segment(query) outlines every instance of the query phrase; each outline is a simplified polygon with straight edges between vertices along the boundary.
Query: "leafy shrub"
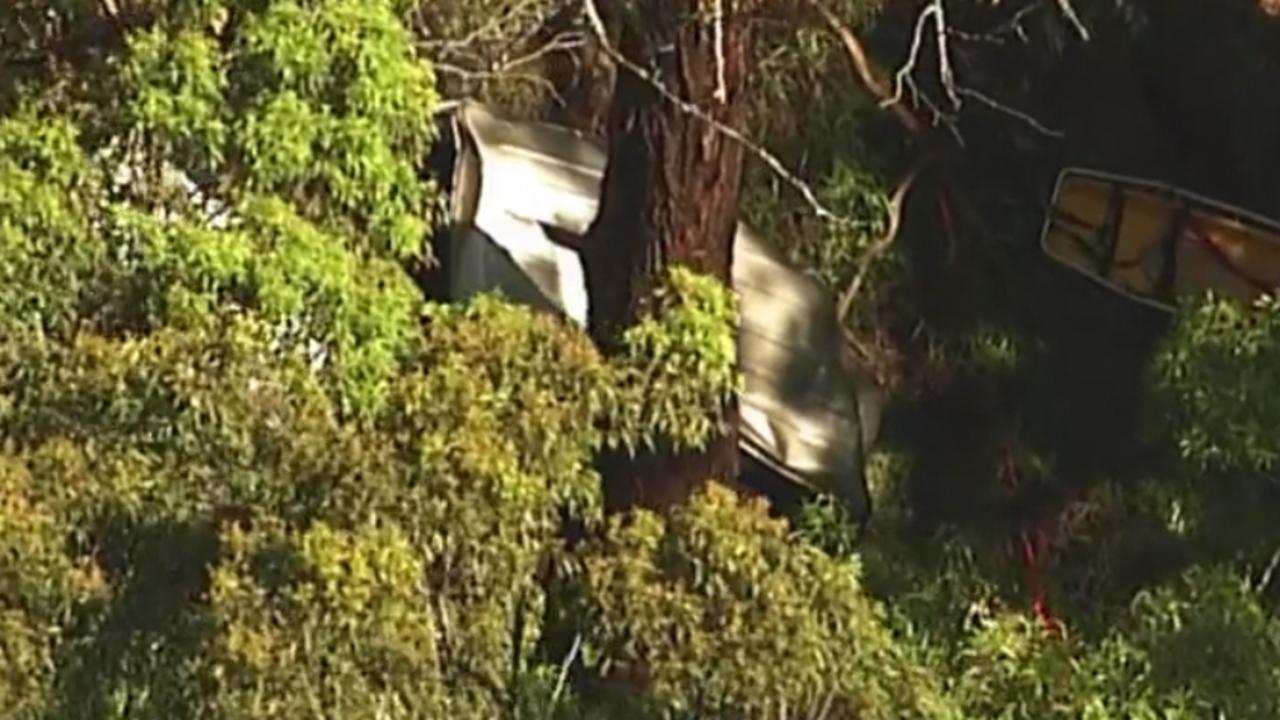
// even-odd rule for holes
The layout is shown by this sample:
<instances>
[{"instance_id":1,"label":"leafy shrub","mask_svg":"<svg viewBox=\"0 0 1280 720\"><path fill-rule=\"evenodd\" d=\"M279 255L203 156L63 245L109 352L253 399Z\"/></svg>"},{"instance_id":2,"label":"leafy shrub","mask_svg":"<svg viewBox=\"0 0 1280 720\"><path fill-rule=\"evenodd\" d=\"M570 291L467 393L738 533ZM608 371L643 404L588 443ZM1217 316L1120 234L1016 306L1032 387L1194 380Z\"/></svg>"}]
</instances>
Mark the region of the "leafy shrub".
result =
<instances>
[{"instance_id":1,"label":"leafy shrub","mask_svg":"<svg viewBox=\"0 0 1280 720\"><path fill-rule=\"evenodd\" d=\"M1182 454L1203 468L1267 470L1273 468L1280 450L1274 430L1280 420L1280 406L1277 402L1275 368L1280 360L1280 306L1275 298L1264 296L1253 308L1225 299L1209 296L1192 303L1178 316L1178 320L1157 361L1156 376L1175 411L1175 429Z\"/></svg>"},{"instance_id":2,"label":"leafy shrub","mask_svg":"<svg viewBox=\"0 0 1280 720\"><path fill-rule=\"evenodd\" d=\"M613 694L612 712L628 706L631 716L760 718L830 713L832 717L932 717L945 715L947 707L932 679L906 656L886 630L881 609L861 591L857 560L836 558L789 536L784 522L768 518L762 503L742 501L727 489L712 485L665 519L643 510L611 521L607 535L584 550L579 590L586 662Z\"/></svg>"}]
</instances>

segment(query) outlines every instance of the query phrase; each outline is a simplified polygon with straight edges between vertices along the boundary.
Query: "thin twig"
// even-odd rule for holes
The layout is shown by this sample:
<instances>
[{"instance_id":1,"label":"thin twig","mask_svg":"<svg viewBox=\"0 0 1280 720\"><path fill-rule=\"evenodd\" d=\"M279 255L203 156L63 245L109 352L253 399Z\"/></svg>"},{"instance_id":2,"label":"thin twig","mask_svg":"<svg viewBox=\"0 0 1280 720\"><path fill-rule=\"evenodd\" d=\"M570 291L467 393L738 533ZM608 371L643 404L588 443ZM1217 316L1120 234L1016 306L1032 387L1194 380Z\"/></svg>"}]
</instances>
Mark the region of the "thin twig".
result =
<instances>
[{"instance_id":1,"label":"thin twig","mask_svg":"<svg viewBox=\"0 0 1280 720\"><path fill-rule=\"evenodd\" d=\"M968 88L960 87L956 89L960 95L978 100L992 109L1019 119L1037 131L1049 137L1061 138L1065 136L1063 131L1048 127L1029 114L1015 108L1006 105L978 91Z\"/></svg>"},{"instance_id":2,"label":"thin twig","mask_svg":"<svg viewBox=\"0 0 1280 720\"><path fill-rule=\"evenodd\" d=\"M938 65L940 82L951 103L952 111L958 110L961 104L957 91L957 86L951 62L951 55L948 44L947 24L942 0L935 0L934 5L937 10L935 16L936 31L935 32L938 57Z\"/></svg>"},{"instance_id":3,"label":"thin twig","mask_svg":"<svg viewBox=\"0 0 1280 720\"><path fill-rule=\"evenodd\" d=\"M557 35L548 42L533 50L512 60L504 62L496 72L505 73L515 68L535 61L550 53L567 50L572 50L586 45L586 39L581 33L571 32L565 32Z\"/></svg>"},{"instance_id":4,"label":"thin twig","mask_svg":"<svg viewBox=\"0 0 1280 720\"><path fill-rule=\"evenodd\" d=\"M584 5L591 26L602 49L620 66L645 81L666 100L670 102L683 112L706 123L726 137L738 144L766 165L769 169L801 195L812 210L820 218L840 225L859 224L855 220L839 214L826 207L818 198L811 187L787 168L783 162L765 148L748 138L740 131L718 120L696 105L682 98L671 90L652 73L625 56L610 41L602 18L599 13L595 0L586 0Z\"/></svg>"},{"instance_id":5,"label":"thin twig","mask_svg":"<svg viewBox=\"0 0 1280 720\"><path fill-rule=\"evenodd\" d=\"M835 697L835 689L831 687L825 695L815 720L825 720L829 714Z\"/></svg>"},{"instance_id":6,"label":"thin twig","mask_svg":"<svg viewBox=\"0 0 1280 720\"><path fill-rule=\"evenodd\" d=\"M1265 591L1270 584L1275 572L1280 566L1280 547L1277 547L1260 577L1255 588L1255 592L1261 593Z\"/></svg>"},{"instance_id":7,"label":"thin twig","mask_svg":"<svg viewBox=\"0 0 1280 720\"><path fill-rule=\"evenodd\" d=\"M562 662L555 687L549 703L553 711L556 708L567 684L568 676L569 672L581 649L582 643L582 637L581 633L577 633L568 653Z\"/></svg>"},{"instance_id":8,"label":"thin twig","mask_svg":"<svg viewBox=\"0 0 1280 720\"><path fill-rule=\"evenodd\" d=\"M495 15L482 25L476 28L461 39L453 40L448 39L434 40L423 40L418 44L422 47L447 52L457 49L471 47L489 37L508 37L510 33L504 24L519 17L521 11L539 6L539 0L526 0L506 8L506 12ZM420 3L417 7L417 13L420 17L419 24L426 25L421 16L424 10L430 3Z\"/></svg>"},{"instance_id":9,"label":"thin twig","mask_svg":"<svg viewBox=\"0 0 1280 720\"><path fill-rule=\"evenodd\" d=\"M941 6L938 0L931 3L918 16L908 57L895 73L893 96L881 101L880 107L884 108L904 102L904 90L910 88L914 95L916 91L912 75L915 69L921 50L925 33L929 20L937 16L940 12Z\"/></svg>"},{"instance_id":10,"label":"thin twig","mask_svg":"<svg viewBox=\"0 0 1280 720\"><path fill-rule=\"evenodd\" d=\"M904 90L910 90L912 102L923 105L929 110L933 125L944 124L958 144L964 147L964 142L957 125L955 115L960 106L948 48L945 41L946 33L945 17L941 0L935 0L918 15L910 50L907 59L895 74L894 95L881 101L880 107L902 106ZM919 58L929 20L934 22L937 47L939 55L938 66L941 83L952 105L952 112L944 112L929 95L920 91L912 76Z\"/></svg>"},{"instance_id":11,"label":"thin twig","mask_svg":"<svg viewBox=\"0 0 1280 720\"><path fill-rule=\"evenodd\" d=\"M1003 36L1010 33L1024 43L1028 42L1028 37L1022 23L1026 16L1043 6L1044 0L1035 0L1017 11L1006 21L999 26L983 33L977 33L949 28L948 32L951 36L967 41L1001 45L1005 43Z\"/></svg>"},{"instance_id":12,"label":"thin twig","mask_svg":"<svg viewBox=\"0 0 1280 720\"><path fill-rule=\"evenodd\" d=\"M519 73L500 71L475 70L443 62L437 62L432 65L435 71L442 74L451 75L470 81L517 81L529 83L540 87L550 94L556 102L563 104L564 100L559 94L553 83L542 76L530 73Z\"/></svg>"},{"instance_id":13,"label":"thin twig","mask_svg":"<svg viewBox=\"0 0 1280 720\"><path fill-rule=\"evenodd\" d=\"M946 21L943 0L933 0L918 16L909 55L895 75L895 90L893 96L881 103L882 107L902 103L904 93L909 89L913 100L926 104L934 114L936 120L954 121L954 112L961 110L961 97L972 98L995 110L1019 119L1046 136L1058 138L1063 137L1063 132L1050 128L1027 113L1004 104L977 90L962 86L956 78L947 39L950 34ZM939 80L943 90L951 104L953 113L943 113L931 100L928 95L919 91L912 77L916 69L924 38L931 19L937 46ZM948 125L958 142L964 144L954 124ZM1018 13L1029 12L1028 6ZM1014 24L1019 19L1015 14Z\"/></svg>"}]
</instances>

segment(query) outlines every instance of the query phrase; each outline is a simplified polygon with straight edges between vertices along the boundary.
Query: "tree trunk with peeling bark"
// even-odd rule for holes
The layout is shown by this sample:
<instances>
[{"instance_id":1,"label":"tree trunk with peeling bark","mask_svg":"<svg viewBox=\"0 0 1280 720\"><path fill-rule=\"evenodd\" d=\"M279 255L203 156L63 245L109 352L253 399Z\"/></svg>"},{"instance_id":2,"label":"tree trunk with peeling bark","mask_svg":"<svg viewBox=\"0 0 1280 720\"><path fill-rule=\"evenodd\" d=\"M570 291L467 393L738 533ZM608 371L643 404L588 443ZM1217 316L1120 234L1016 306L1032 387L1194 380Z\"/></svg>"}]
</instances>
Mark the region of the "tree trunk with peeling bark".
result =
<instances>
[{"instance_id":1,"label":"tree trunk with peeling bark","mask_svg":"<svg viewBox=\"0 0 1280 720\"><path fill-rule=\"evenodd\" d=\"M656 89L655 82L725 125L740 127L745 119L751 40L747 6L755 0L639 0L630 12L622 11L618 50L633 64L652 71L650 79L619 67L609 118L609 154L600 211L588 234L585 257L592 335L607 353L617 348L622 332L636 321L642 303L669 264L676 263L729 283L742 177L743 150L739 145ZM601 459L607 508L616 509L638 506L662 509L680 501L709 479L733 482L738 472L736 407L729 407L725 432L700 451L642 453L637 457L613 453Z\"/></svg>"}]
</instances>

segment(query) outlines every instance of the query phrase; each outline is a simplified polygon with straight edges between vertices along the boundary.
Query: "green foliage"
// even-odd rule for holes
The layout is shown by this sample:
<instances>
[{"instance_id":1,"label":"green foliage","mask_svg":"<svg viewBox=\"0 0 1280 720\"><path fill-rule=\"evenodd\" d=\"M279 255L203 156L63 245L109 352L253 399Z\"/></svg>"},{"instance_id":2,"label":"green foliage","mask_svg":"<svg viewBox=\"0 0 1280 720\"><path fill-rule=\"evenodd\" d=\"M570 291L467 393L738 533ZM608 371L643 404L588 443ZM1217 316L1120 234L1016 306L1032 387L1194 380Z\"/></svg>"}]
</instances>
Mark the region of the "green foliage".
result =
<instances>
[{"instance_id":1,"label":"green foliage","mask_svg":"<svg viewBox=\"0 0 1280 720\"><path fill-rule=\"evenodd\" d=\"M359 423L348 421L305 348L281 349L273 318L218 315L201 324L174 322L139 336L120 338L83 331L63 342L31 344L12 337L0 353L0 427L11 445L5 459L4 538L28 549L6 555L4 617L14 631L6 635L4 702L15 716L130 717L292 717L314 711L384 714L389 717L495 717L514 704L551 703L557 673L535 653L547 596L540 579L545 567L565 562L558 534L562 509L590 523L599 513L599 486L590 461L620 373L636 373L634 366L607 366L584 335L550 317L482 297L466 306L431 307L378 411ZM662 347L682 349L662 334L663 321L655 315L645 337ZM259 263L238 260L250 274L271 268L270 255L250 253ZM202 253L198 239L173 238L174 252Z\"/></svg>"},{"instance_id":2,"label":"green foliage","mask_svg":"<svg viewBox=\"0 0 1280 720\"><path fill-rule=\"evenodd\" d=\"M94 197L100 177L77 144L76 127L64 118L43 118L25 113L0 119L0 282L6 290L0 295L0 334L8 338L23 336L33 339L44 334L64 337L74 330L84 305L93 301L94 289L103 270L107 246L91 227Z\"/></svg>"},{"instance_id":3,"label":"green foliage","mask_svg":"<svg viewBox=\"0 0 1280 720\"><path fill-rule=\"evenodd\" d=\"M0 422L6 442L0 491L1 566L0 709L6 717L296 717L314 712L395 717L494 717L549 674L533 656L543 601L539 571L557 552L561 508L590 519L598 506L597 478L589 467L609 371L584 337L551 320L489 301L426 312L401 262L423 257L431 191L416 169L431 137L432 79L399 19L403 2L171 3L125 31L124 43L96 48L112 61L68 68L70 94L38 85L5 87L23 109L0 118L0 238L3 244L0 357Z\"/></svg>"},{"instance_id":4,"label":"green foliage","mask_svg":"<svg viewBox=\"0 0 1280 720\"><path fill-rule=\"evenodd\" d=\"M126 206L115 206L109 216L113 244L137 256L124 305L113 324L129 326L200 328L216 322L225 312L250 312L270 326L281 348L308 350L347 411L368 411L384 399L388 381L417 336L420 297L401 267L389 258L363 257L345 246L344 238L297 215L292 206L273 196L247 196L226 228L217 228L194 221L165 222Z\"/></svg>"},{"instance_id":5,"label":"green foliage","mask_svg":"<svg viewBox=\"0 0 1280 720\"><path fill-rule=\"evenodd\" d=\"M22 542L30 551L6 571L5 617L35 635L7 634L17 668L1 676L23 684L2 696L9 703L51 703L75 717L104 717L131 707L132 716L294 717L318 706L399 717L494 717L537 664L531 659L543 600L538 568L556 552L560 508L570 502L584 518L598 505L597 481L590 467L590 378L600 363L584 339L526 311L485 304L442 312L432 320L417 368L398 379L387 412L366 426L344 423L302 356L277 359L262 327L238 325L207 334L164 330L133 341L84 336L69 346L13 355L3 370L4 428L10 442L4 496L5 541ZM498 336L542 350L542 356L493 355ZM571 366L538 364L577 356L583 369L576 385L559 374ZM80 566L98 583L95 595L72 583Z\"/></svg>"},{"instance_id":6,"label":"green foliage","mask_svg":"<svg viewBox=\"0 0 1280 720\"><path fill-rule=\"evenodd\" d=\"M1280 624L1254 590L1228 567L1195 568L1141 592L1119 609L1096 605L1072 619L1061 617L1063 635L1050 636L1040 622L986 578L993 575L989 559L978 556L962 537L933 538L930 545L938 549L924 562L898 555L892 567L874 567L885 560L874 556L868 560L875 574L891 571L919 575L873 579L882 593L889 587L894 599L888 604L890 625L921 662L945 682L944 693L969 718L1134 718L1267 717L1274 713L1277 679L1274 661Z\"/></svg>"},{"instance_id":7,"label":"green foliage","mask_svg":"<svg viewBox=\"0 0 1280 720\"><path fill-rule=\"evenodd\" d=\"M735 336L737 306L733 293L714 277L699 275L679 266L671 268L663 282L658 285L638 321L623 333L623 352L618 361L609 421L609 443L634 450L638 442L652 447L659 441L669 442L677 449L701 446L718 431L728 399L742 387L737 365Z\"/></svg>"},{"instance_id":8,"label":"green foliage","mask_svg":"<svg viewBox=\"0 0 1280 720\"><path fill-rule=\"evenodd\" d=\"M1138 596L1126 617L1113 630L1094 642L1050 639L1026 617L1006 613L983 620L966 640L956 671L955 695L974 717L1193 718L1203 717L1262 718L1274 716L1279 677L1275 671L1279 623L1262 609L1256 596L1229 571L1194 570L1174 582Z\"/></svg>"},{"instance_id":9,"label":"green foliage","mask_svg":"<svg viewBox=\"0 0 1280 720\"><path fill-rule=\"evenodd\" d=\"M90 601L101 590L90 567L78 566L63 551L65 539L56 518L39 498L31 472L24 464L6 456L0 459L0 715L18 720L46 717L53 703L52 685L56 669L55 660L65 640L58 632L70 619L77 604Z\"/></svg>"},{"instance_id":10,"label":"green foliage","mask_svg":"<svg viewBox=\"0 0 1280 720\"><path fill-rule=\"evenodd\" d=\"M1280 622L1261 604L1252 587L1225 568L1194 569L1169 586L1141 595L1136 602L1133 633L1136 644L1146 651L1151 667L1151 679L1156 688L1175 697L1184 693L1190 716L1199 717L1212 713L1241 718L1273 718L1280 709Z\"/></svg>"},{"instance_id":11,"label":"green foliage","mask_svg":"<svg viewBox=\"0 0 1280 720\"><path fill-rule=\"evenodd\" d=\"M195 178L222 176L222 181L203 182L201 190L276 194L293 202L301 214L351 237L352 250L374 250L400 258L420 254L427 227L429 189L414 168L430 142L435 94L431 69L415 58L410 33L397 17L398 2L330 0L316 3L202 3L196 13L173 12L165 23L131 33L119 74L111 80L123 101L120 115L108 121L129 128L126 152L145 164L168 162Z\"/></svg>"},{"instance_id":12,"label":"green foliage","mask_svg":"<svg viewBox=\"0 0 1280 720\"><path fill-rule=\"evenodd\" d=\"M1178 323L1165 344L1156 366L1157 378L1177 412L1176 431L1180 449L1186 458L1205 468L1266 471L1272 469L1280 452L1280 438L1274 430L1280 426L1280 402L1276 399L1280 385L1275 369L1280 361L1280 303L1266 295L1253 308L1209 296L1191 305L1180 314Z\"/></svg>"},{"instance_id":13,"label":"green foliage","mask_svg":"<svg viewBox=\"0 0 1280 720\"><path fill-rule=\"evenodd\" d=\"M446 706L436 649L433 609L422 601L420 583L424 572L422 555L395 526L338 530L320 522L300 532L265 517L247 531L233 525L226 528L221 540L224 556L211 573L209 614L216 629L206 645L205 670L216 683L216 700L206 710L216 717L241 718L295 717L305 711L341 716L371 713L384 717L436 717Z\"/></svg>"},{"instance_id":14,"label":"green foliage","mask_svg":"<svg viewBox=\"0 0 1280 720\"><path fill-rule=\"evenodd\" d=\"M123 47L107 44L98 51L119 54L109 63L74 69L79 89L68 97L33 88L20 97L23 110L0 121L0 169L4 182L0 223L9 291L2 300L7 331L67 335L79 324L107 333L143 331L168 326L196 329L219 324L227 314L249 313L269 326L281 350L306 349L344 413L366 417L387 399L388 384L418 334L420 298L401 263L427 257L424 239L434 216L433 191L417 170L433 134L434 84L429 67L416 57L410 33L399 18L403 3L334 0L315 3L206 2L165 6L146 24L124 26Z\"/></svg>"},{"instance_id":15,"label":"green foliage","mask_svg":"<svg viewBox=\"0 0 1280 720\"><path fill-rule=\"evenodd\" d=\"M586 663L618 694L610 704L613 714L629 706L630 716L766 718L827 712L865 717L942 717L947 706L924 671L910 662L883 627L881 610L862 593L857 560L833 558L815 547L791 540L782 522L769 518L760 503L744 503L727 490L712 486L664 520L645 511L611 522L607 536L585 549L580 590Z\"/></svg>"},{"instance_id":16,"label":"green foliage","mask_svg":"<svg viewBox=\"0 0 1280 720\"><path fill-rule=\"evenodd\" d=\"M673 270L616 358L602 359L586 337L556 320L485 297L462 306L424 306L402 266L422 261L438 198L417 167L432 141L438 81L419 49L446 67L447 89L503 94L529 106L546 100L528 54L553 3L377 0L223 0L15 2L0 7L0 533L0 716L17 718L502 717L743 717L1272 718L1280 714L1280 629L1263 587L1242 583L1237 565L1269 556L1268 491L1256 477L1275 468L1275 301L1244 309L1210 298L1183 311L1154 368L1183 455L1207 476L1152 463L1124 436L1109 440L1139 465L1141 484L1096 457L1098 436L1115 428L1113 387L1138 383L1118 339L1142 331L1121 312L1071 334L1053 328L1088 316L1078 287L1059 305L1019 252L1040 214L1017 199L1035 173L1009 170L1041 162L1001 125L964 121L968 155L953 169L963 192L959 245L944 249L917 229L902 238L931 267L982 266L950 293L905 252L873 264L853 321L858 328L904 336L950 404L920 406L938 434L901 437L876 489L879 524L858 537L834 505L809 506L792 527L714 487L663 517L641 512L602 523L593 455L601 447L696 446L717 430L726 398L737 388L732 295L712 280ZM886 224L884 179L901 163L882 134L892 123L849 78L841 49L818 31L771 21L762 31L753 124L831 207L857 220L833 226L815 219L780 182L755 182L748 217L833 289L844 289ZM991 438L1025 420L1034 447L1020 449L1032 482L1076 491L1104 517L1062 541L1103 587L1057 604L1068 634L1052 639L1031 619L1004 543L1011 508L974 502L946 515L967 525L940 530L920 507L946 484L961 498L996 496ZM1162 59L1195 65L1206 22L1236 22L1242 14L1141 4L1143 31L1100 26L1099 37L1148 55L1164 103L1222 108L1174 87ZM1261 110L1239 120L1239 133L1197 132L1184 141L1247 158L1238 184L1264 199L1274 125ZM1047 76L1045 57L988 66L970 46L960 64L965 82L1016 94ZM1251 24L1220 61L1265 79L1268 34ZM1230 190L1234 175L1186 152L1182 173ZM879 3L852 0L828 4L862 31ZM1210 87L1237 108L1257 101L1254 81ZM908 37L886 16L886 37L866 37L872 53ZM1124 376L1085 391L1077 365ZM1161 568L1128 578L1117 547ZM947 9L957 30L985 16L962 3ZM1075 131L1078 100L1065 99L1061 120ZM952 329L912 312L939 307ZM1153 536L1178 552L1157 558Z\"/></svg>"},{"instance_id":17,"label":"green foliage","mask_svg":"<svg viewBox=\"0 0 1280 720\"><path fill-rule=\"evenodd\" d=\"M784 243L788 255L804 267L810 268L824 286L835 292L843 290L856 273L868 250L885 231L888 198L882 181L862 168L841 164L829 170L816 184L816 196L824 205L841 215L840 221L826 221L809 212L796 213L791 187L774 178L748 188L744 203L745 214L752 227L767 237Z\"/></svg>"}]
</instances>

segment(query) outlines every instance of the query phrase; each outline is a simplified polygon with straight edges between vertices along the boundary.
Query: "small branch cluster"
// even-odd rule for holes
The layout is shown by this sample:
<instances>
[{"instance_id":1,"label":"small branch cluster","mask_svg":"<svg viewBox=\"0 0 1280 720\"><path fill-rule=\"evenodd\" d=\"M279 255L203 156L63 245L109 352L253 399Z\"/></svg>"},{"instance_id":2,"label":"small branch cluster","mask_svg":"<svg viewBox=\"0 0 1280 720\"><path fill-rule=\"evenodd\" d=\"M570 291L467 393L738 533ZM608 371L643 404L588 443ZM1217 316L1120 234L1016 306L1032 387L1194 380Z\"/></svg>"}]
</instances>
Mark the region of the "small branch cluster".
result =
<instances>
[{"instance_id":1,"label":"small branch cluster","mask_svg":"<svg viewBox=\"0 0 1280 720\"><path fill-rule=\"evenodd\" d=\"M548 37L543 30L555 15L574 10L572 0L564 7L548 16L544 0L521 0L510 4L459 38L442 29L432 29L432 2L419 3L415 25L423 37L418 44L430 57L435 71L467 81L479 83L511 81L536 85L556 97L555 85L536 70L528 70L529 66L553 53L566 53L572 58L572 51L584 46L588 39L585 33L572 29L558 31Z\"/></svg>"},{"instance_id":2,"label":"small branch cluster","mask_svg":"<svg viewBox=\"0 0 1280 720\"><path fill-rule=\"evenodd\" d=\"M1016 11L1010 18L1000 25L985 32L978 33L949 28L947 32L953 37L967 41L999 45L1005 44L1006 35L1012 35L1021 42L1026 43L1030 41L1023 23L1028 15L1043 7L1045 0L1035 0Z\"/></svg>"},{"instance_id":3,"label":"small branch cluster","mask_svg":"<svg viewBox=\"0 0 1280 720\"><path fill-rule=\"evenodd\" d=\"M468 64L438 60L433 61L433 67L436 71L472 81L489 81L506 80L522 82L540 86L559 101L564 102L560 99L553 83L537 72L526 72L521 69L553 53L571 51L586 45L586 36L578 32L561 32L547 42L514 58L490 60L474 59Z\"/></svg>"},{"instance_id":4,"label":"small branch cluster","mask_svg":"<svg viewBox=\"0 0 1280 720\"><path fill-rule=\"evenodd\" d=\"M932 0L918 15L908 56L895 74L893 95L881 101L881 107L888 107L909 101L914 105L921 105L928 109L935 124L944 124L959 143L964 144L956 125L956 117L962 106L962 98L973 99L995 111L1014 117L1040 133L1052 137L1062 137L1063 133L1047 126L1026 112L1005 104L978 90L961 86L957 80L947 39L956 34L947 24L943 0ZM927 36L931 27L937 56L938 80L950 108L943 111L936 102L920 90L914 78ZM996 32L1021 32L1021 19L1039 4L1035 3L1025 7ZM1069 8L1068 0L1058 0ZM1077 19L1072 9L1070 17ZM1086 38L1088 33L1080 26Z\"/></svg>"}]
</instances>

